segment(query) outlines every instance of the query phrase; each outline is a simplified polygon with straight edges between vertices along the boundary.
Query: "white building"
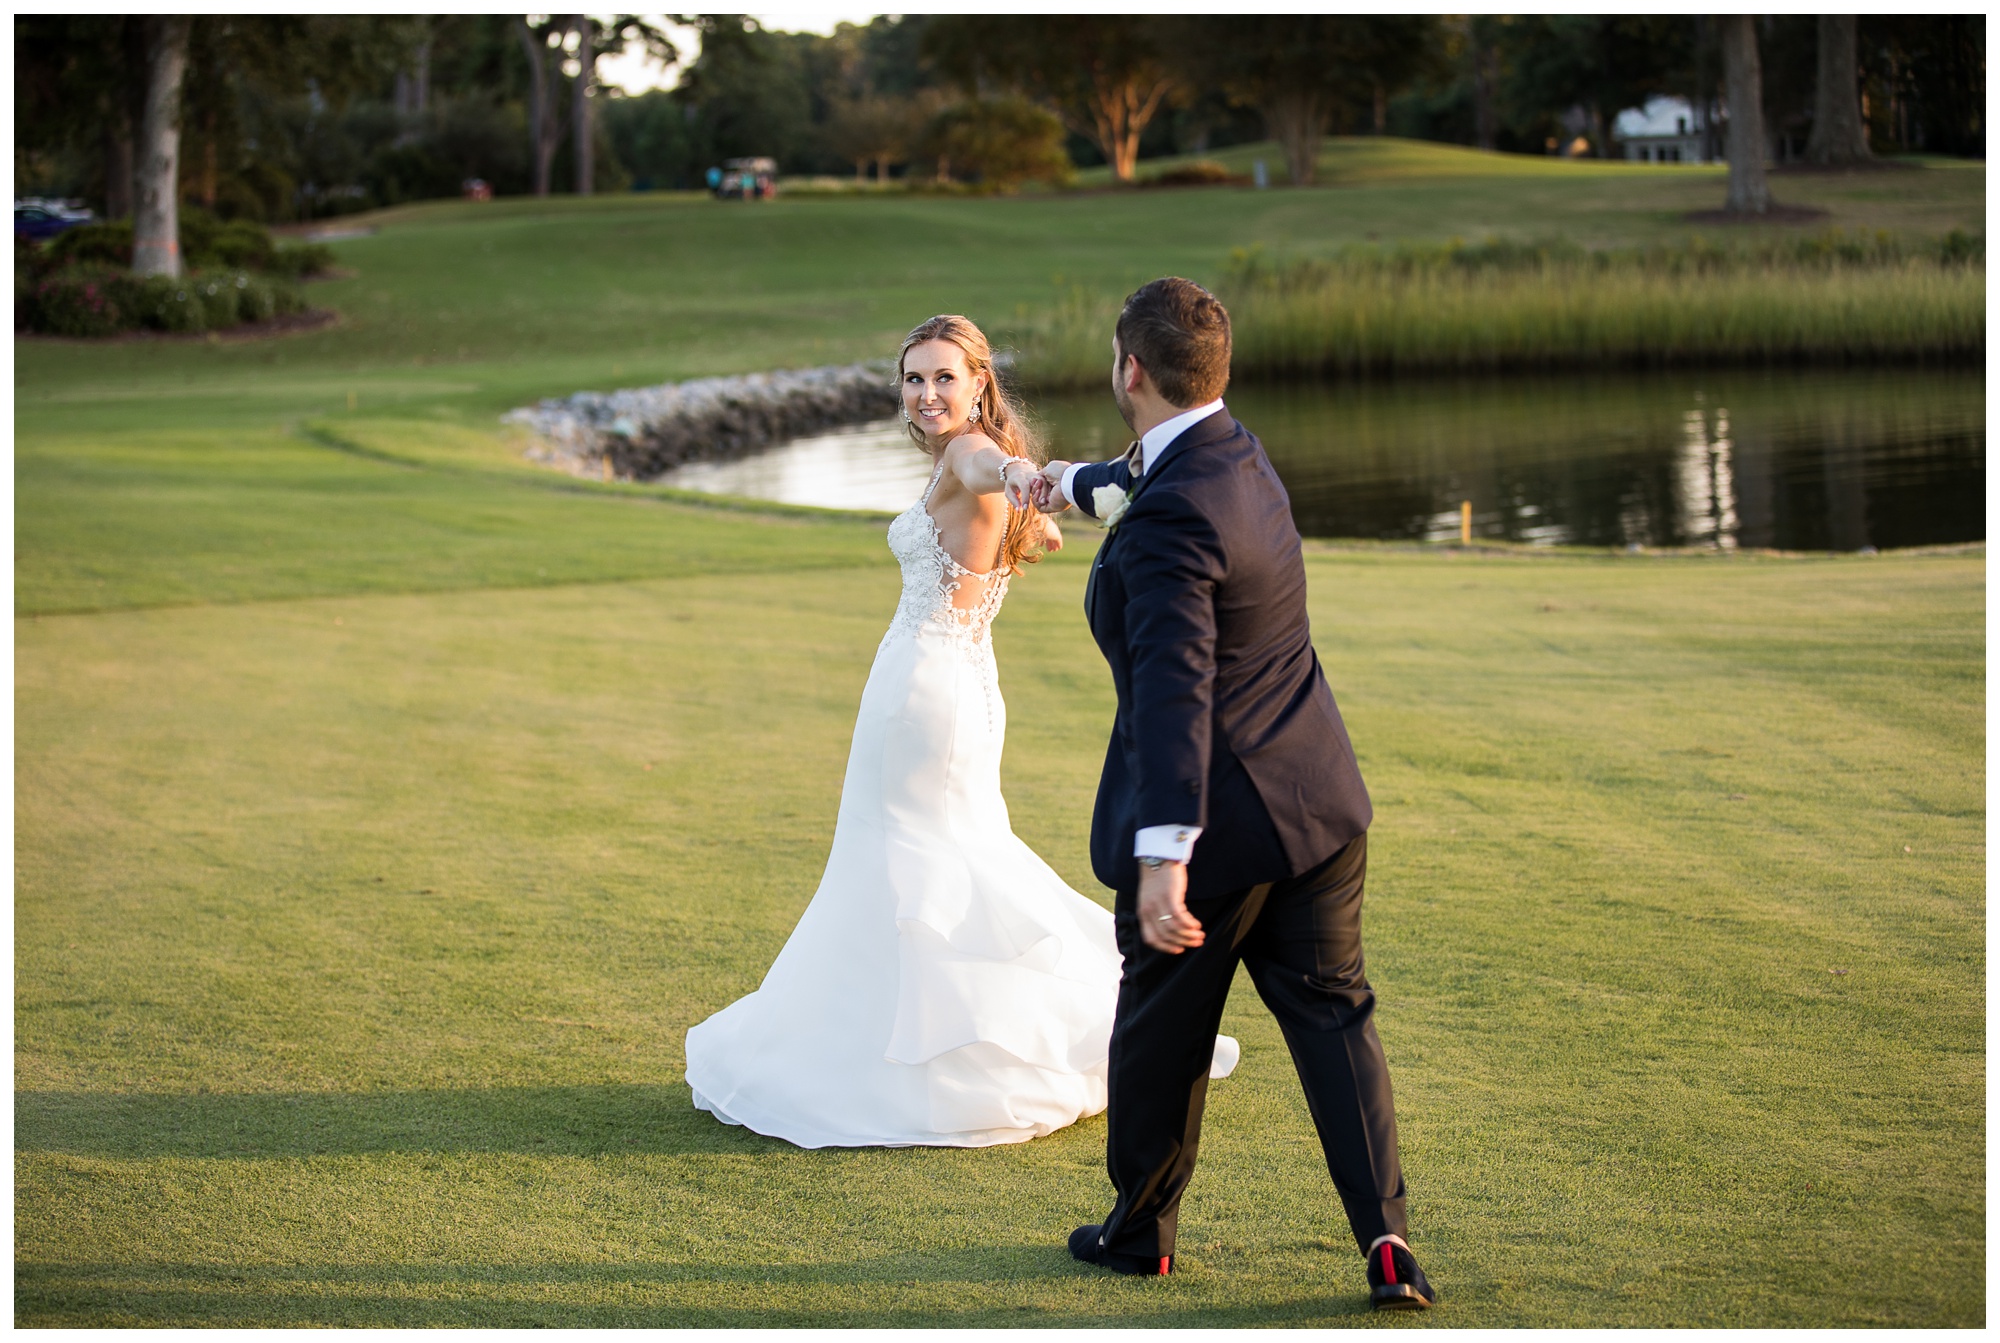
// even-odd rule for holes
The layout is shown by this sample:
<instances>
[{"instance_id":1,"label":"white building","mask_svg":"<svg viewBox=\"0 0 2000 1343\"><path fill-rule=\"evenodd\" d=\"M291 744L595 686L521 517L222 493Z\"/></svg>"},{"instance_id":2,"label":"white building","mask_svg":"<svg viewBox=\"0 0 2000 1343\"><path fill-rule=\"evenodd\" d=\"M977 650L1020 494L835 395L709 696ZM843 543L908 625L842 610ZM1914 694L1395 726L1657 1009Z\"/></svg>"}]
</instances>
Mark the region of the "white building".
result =
<instances>
[{"instance_id":1,"label":"white building","mask_svg":"<svg viewBox=\"0 0 2000 1343\"><path fill-rule=\"evenodd\" d=\"M1620 112L1614 121L1614 132L1628 160L1661 163L1702 162L1702 138L1693 109L1686 99L1669 96L1656 96L1647 100L1643 108L1629 108Z\"/></svg>"}]
</instances>

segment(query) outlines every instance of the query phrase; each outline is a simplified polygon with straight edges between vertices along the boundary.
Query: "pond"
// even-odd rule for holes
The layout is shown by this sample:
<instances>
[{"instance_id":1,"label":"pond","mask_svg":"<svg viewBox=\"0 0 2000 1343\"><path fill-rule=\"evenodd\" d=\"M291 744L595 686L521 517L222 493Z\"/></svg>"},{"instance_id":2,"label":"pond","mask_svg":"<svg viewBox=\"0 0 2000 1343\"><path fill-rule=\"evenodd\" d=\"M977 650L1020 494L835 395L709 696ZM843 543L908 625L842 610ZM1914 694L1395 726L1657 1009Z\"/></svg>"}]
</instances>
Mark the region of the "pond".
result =
<instances>
[{"instance_id":1,"label":"pond","mask_svg":"<svg viewBox=\"0 0 2000 1343\"><path fill-rule=\"evenodd\" d=\"M1461 501L1470 501L1475 537L1544 544L1696 546L1854 551L1985 539L1985 384L1980 370L1871 369L1834 371L1739 371L1410 380L1232 388L1229 409L1262 439L1292 498L1296 523L1307 536L1444 541L1459 535ZM743 460L683 467L663 484L833 507L901 509L920 494L930 465L894 420L786 444ZM1033 407L1057 457L1101 459L1120 452L1130 437L1105 393L1045 398Z\"/></svg>"}]
</instances>

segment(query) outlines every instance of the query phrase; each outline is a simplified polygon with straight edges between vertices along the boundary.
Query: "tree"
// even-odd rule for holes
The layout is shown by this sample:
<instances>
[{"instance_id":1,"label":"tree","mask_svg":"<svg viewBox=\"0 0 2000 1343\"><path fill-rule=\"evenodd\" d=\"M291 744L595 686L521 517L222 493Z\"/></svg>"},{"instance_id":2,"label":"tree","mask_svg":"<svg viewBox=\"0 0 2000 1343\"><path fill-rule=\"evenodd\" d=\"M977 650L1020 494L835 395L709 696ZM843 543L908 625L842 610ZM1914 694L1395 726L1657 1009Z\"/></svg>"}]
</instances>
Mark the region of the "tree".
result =
<instances>
[{"instance_id":1,"label":"tree","mask_svg":"<svg viewBox=\"0 0 2000 1343\"><path fill-rule=\"evenodd\" d=\"M1572 108L1581 110L1594 156L1610 156L1609 122L1624 108L1642 105L1649 96L1668 91L1690 62L1692 33L1683 19L1672 16L1566 14L1547 16L1522 16L1499 29L1507 69L1503 96L1517 125L1525 128L1538 121L1551 129L1556 117Z\"/></svg>"},{"instance_id":2,"label":"tree","mask_svg":"<svg viewBox=\"0 0 2000 1343\"><path fill-rule=\"evenodd\" d=\"M1427 41L1431 21L1423 18L1345 18L1341 16L1203 16L1174 21L1167 40L1186 81L1197 86L1220 86L1235 101L1253 106L1264 119L1264 131L1284 149L1284 167L1294 186L1310 186L1318 168L1321 141L1336 110L1366 89L1372 105L1376 88L1376 59L1393 65L1382 73L1382 101L1409 81L1418 69L1418 48Z\"/></svg>"},{"instance_id":3,"label":"tree","mask_svg":"<svg viewBox=\"0 0 2000 1343\"><path fill-rule=\"evenodd\" d=\"M1355 18L1354 63L1371 91L1371 129L1376 136L1386 133L1389 97L1412 83L1421 74L1435 74L1441 66L1440 21L1428 15L1388 15Z\"/></svg>"},{"instance_id":4,"label":"tree","mask_svg":"<svg viewBox=\"0 0 2000 1343\"><path fill-rule=\"evenodd\" d=\"M1063 125L1053 114L1019 96L963 102L943 110L928 128L925 140L938 158L941 178L957 172L991 187L1006 191L1029 179L1057 183L1068 181L1075 171L1063 147Z\"/></svg>"},{"instance_id":5,"label":"tree","mask_svg":"<svg viewBox=\"0 0 2000 1343\"><path fill-rule=\"evenodd\" d=\"M1725 209L1734 214L1767 214L1771 203L1763 163L1766 151L1762 107L1762 84L1754 19L1745 15L1726 15L1716 17L1723 55L1725 94L1728 116L1726 144L1729 169Z\"/></svg>"},{"instance_id":6,"label":"tree","mask_svg":"<svg viewBox=\"0 0 2000 1343\"><path fill-rule=\"evenodd\" d=\"M191 21L188 16L149 16L145 21L146 80L145 104L136 153L133 271L140 275L179 276L183 270L179 244L178 195L181 85L186 68Z\"/></svg>"},{"instance_id":7,"label":"tree","mask_svg":"<svg viewBox=\"0 0 2000 1343\"><path fill-rule=\"evenodd\" d=\"M553 107L547 58L552 38L558 46L569 27L569 16L556 16L534 26L525 18L517 20L517 31L529 71L528 120L534 194L539 197L549 196L553 162L561 131Z\"/></svg>"},{"instance_id":8,"label":"tree","mask_svg":"<svg viewBox=\"0 0 2000 1343\"><path fill-rule=\"evenodd\" d=\"M923 116L915 99L872 94L840 101L833 106L826 127L827 145L844 160L854 163L857 178L863 177L872 163L878 183L887 180L887 166L908 159L914 138L923 127Z\"/></svg>"},{"instance_id":9,"label":"tree","mask_svg":"<svg viewBox=\"0 0 2000 1343\"><path fill-rule=\"evenodd\" d=\"M1133 180L1141 136L1176 88L1176 79L1164 56L1159 20L1127 15L979 16L932 16L922 34L925 54L976 99L1012 88L1051 106L1064 125L1096 145L1118 181Z\"/></svg>"},{"instance_id":10,"label":"tree","mask_svg":"<svg viewBox=\"0 0 2000 1343\"><path fill-rule=\"evenodd\" d=\"M89 194L103 200L106 218L129 218L133 209L135 143L144 114L147 83L144 20L136 16L88 15L22 15L15 18L15 138L18 173L35 164L48 165L60 177L79 172L90 185ZM38 190L22 181L16 189Z\"/></svg>"},{"instance_id":11,"label":"tree","mask_svg":"<svg viewBox=\"0 0 2000 1343\"><path fill-rule=\"evenodd\" d=\"M812 116L812 80L800 64L802 43L785 40L794 35L770 33L742 15L703 15L698 20L703 50L683 77L676 94L689 113L698 151L710 157L769 156L783 161L808 157L818 138Z\"/></svg>"},{"instance_id":12,"label":"tree","mask_svg":"<svg viewBox=\"0 0 2000 1343\"><path fill-rule=\"evenodd\" d=\"M571 32L576 39L575 57L579 68L572 80L572 112L570 121L573 137L574 191L579 196L593 195L595 182L594 145L595 122L592 113L592 93L595 85L598 54L596 24L589 15L574 16Z\"/></svg>"},{"instance_id":13,"label":"tree","mask_svg":"<svg viewBox=\"0 0 2000 1343\"><path fill-rule=\"evenodd\" d=\"M1860 74L1864 91L1862 112L1872 144L1881 147L1983 157L1985 152L1986 72L1985 16L1978 14L1894 14L1863 15L1859 27Z\"/></svg>"},{"instance_id":14,"label":"tree","mask_svg":"<svg viewBox=\"0 0 2000 1343\"><path fill-rule=\"evenodd\" d=\"M1818 15L1818 53L1812 128L1806 151L1807 162L1825 165L1852 164L1873 158L1861 116L1857 56L1857 18L1854 14Z\"/></svg>"},{"instance_id":15,"label":"tree","mask_svg":"<svg viewBox=\"0 0 2000 1343\"><path fill-rule=\"evenodd\" d=\"M575 37L574 56L578 68L573 78L571 125L576 194L593 194L596 181L596 125L597 63L603 56L619 54L637 44L662 63L669 66L677 62L679 54L663 30L637 15L618 15L602 28L590 16L573 16L571 35Z\"/></svg>"},{"instance_id":16,"label":"tree","mask_svg":"<svg viewBox=\"0 0 2000 1343\"><path fill-rule=\"evenodd\" d=\"M1473 111L1474 142L1478 148L1488 151L1496 150L1498 129L1495 107L1495 93L1499 75L1499 52L1490 29L1490 16L1474 15L1466 18L1466 54Z\"/></svg>"}]
</instances>

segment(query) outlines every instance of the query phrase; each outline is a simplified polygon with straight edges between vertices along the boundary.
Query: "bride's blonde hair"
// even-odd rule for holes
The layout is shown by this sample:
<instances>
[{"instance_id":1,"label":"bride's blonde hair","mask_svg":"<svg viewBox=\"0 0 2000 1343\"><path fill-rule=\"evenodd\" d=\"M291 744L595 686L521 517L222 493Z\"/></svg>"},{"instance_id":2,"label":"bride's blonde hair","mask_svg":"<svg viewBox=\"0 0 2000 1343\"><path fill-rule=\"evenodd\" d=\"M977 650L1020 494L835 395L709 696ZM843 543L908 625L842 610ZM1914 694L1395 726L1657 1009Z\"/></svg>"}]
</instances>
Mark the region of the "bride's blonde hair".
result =
<instances>
[{"instance_id":1,"label":"bride's blonde hair","mask_svg":"<svg viewBox=\"0 0 2000 1343\"><path fill-rule=\"evenodd\" d=\"M1025 418L1018 402L1002 387L989 342L981 330L965 316L944 313L926 320L904 337L899 353L897 371L899 394L907 353L916 346L932 340L947 340L962 350L969 371L985 377L985 386L978 399L979 419L966 430L982 432L1011 456L1025 457L1039 465L1047 460L1039 438ZM1018 573L1022 565L1036 563L1043 556L1044 528L1038 512L1010 509L999 560L1005 572ZM930 448L917 424L911 423L906 426L913 441L928 452Z\"/></svg>"}]
</instances>

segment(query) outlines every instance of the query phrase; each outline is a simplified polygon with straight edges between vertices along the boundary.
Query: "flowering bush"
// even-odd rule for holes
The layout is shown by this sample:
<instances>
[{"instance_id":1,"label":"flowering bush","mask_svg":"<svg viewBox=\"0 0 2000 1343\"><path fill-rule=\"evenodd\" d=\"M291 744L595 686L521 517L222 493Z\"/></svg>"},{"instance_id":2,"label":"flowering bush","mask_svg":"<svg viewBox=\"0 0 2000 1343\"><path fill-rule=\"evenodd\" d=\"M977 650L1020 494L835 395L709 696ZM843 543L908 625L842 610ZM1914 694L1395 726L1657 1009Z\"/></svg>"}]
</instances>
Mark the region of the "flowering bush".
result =
<instances>
[{"instance_id":1,"label":"flowering bush","mask_svg":"<svg viewBox=\"0 0 2000 1343\"><path fill-rule=\"evenodd\" d=\"M42 276L16 280L16 328L70 337L99 337L142 328L175 333L200 333L302 312L306 306L295 286L242 271L202 272L179 277L136 277L103 266L70 266Z\"/></svg>"},{"instance_id":2,"label":"flowering bush","mask_svg":"<svg viewBox=\"0 0 2000 1343\"><path fill-rule=\"evenodd\" d=\"M50 276L29 279L17 288L17 326L64 336L97 337L113 334L132 325L132 309L129 299L127 278L116 271L78 267Z\"/></svg>"},{"instance_id":3,"label":"flowering bush","mask_svg":"<svg viewBox=\"0 0 2000 1343\"><path fill-rule=\"evenodd\" d=\"M184 264L194 269L221 267L262 271L298 279L323 273L333 267L331 250L320 244L278 245L266 228L248 220L218 221L200 209L185 206L179 216L179 237ZM113 220L86 225L66 231L40 251L47 266L98 263L129 267L133 253L133 226L131 220Z\"/></svg>"},{"instance_id":4,"label":"flowering bush","mask_svg":"<svg viewBox=\"0 0 2000 1343\"><path fill-rule=\"evenodd\" d=\"M185 208L180 215L181 252L190 272L177 279L135 277L126 272L133 258L133 225L125 219L72 228L41 248L16 239L16 329L75 337L100 337L140 328L187 334L218 330L305 311L296 281L331 269L331 250L314 244L278 246L264 227L244 220L220 222L199 209Z\"/></svg>"}]
</instances>

